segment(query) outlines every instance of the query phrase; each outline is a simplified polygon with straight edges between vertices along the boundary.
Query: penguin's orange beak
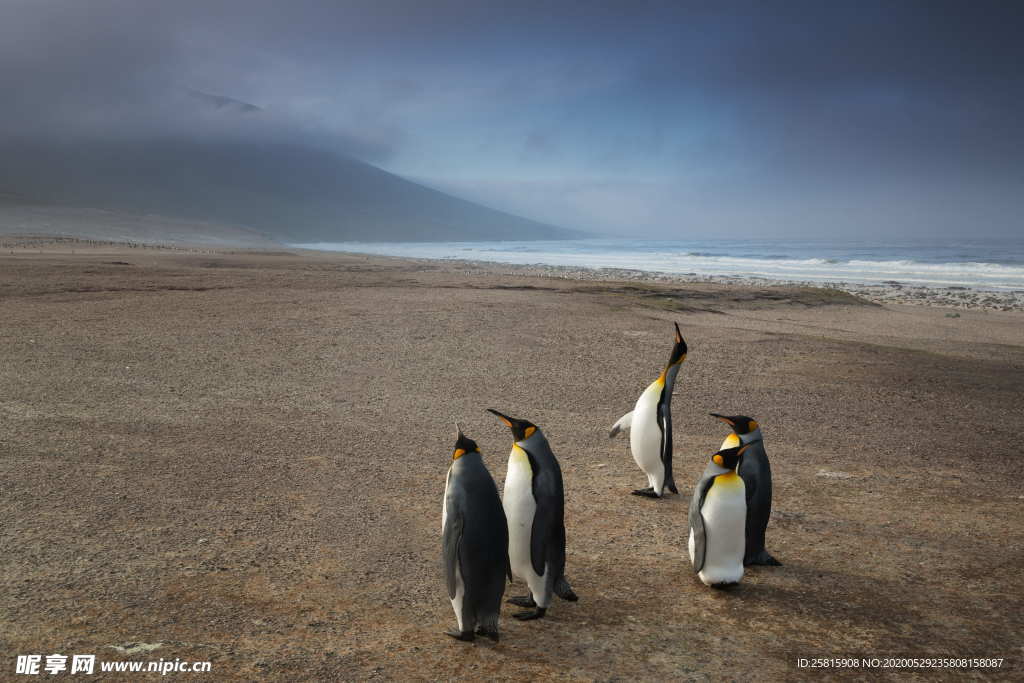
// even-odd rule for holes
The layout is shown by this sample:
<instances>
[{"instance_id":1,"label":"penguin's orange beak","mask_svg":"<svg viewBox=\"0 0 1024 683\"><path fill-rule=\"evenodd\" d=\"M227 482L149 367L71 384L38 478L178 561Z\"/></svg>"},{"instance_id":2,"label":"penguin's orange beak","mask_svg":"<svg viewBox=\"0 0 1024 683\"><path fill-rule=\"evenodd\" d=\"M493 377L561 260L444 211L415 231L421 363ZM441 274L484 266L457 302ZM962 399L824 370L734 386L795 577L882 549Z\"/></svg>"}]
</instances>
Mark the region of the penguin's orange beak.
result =
<instances>
[{"instance_id":1,"label":"penguin's orange beak","mask_svg":"<svg viewBox=\"0 0 1024 683\"><path fill-rule=\"evenodd\" d=\"M509 417L493 409L488 408L487 411L490 412L496 416L507 426L511 428L513 427L513 423Z\"/></svg>"}]
</instances>

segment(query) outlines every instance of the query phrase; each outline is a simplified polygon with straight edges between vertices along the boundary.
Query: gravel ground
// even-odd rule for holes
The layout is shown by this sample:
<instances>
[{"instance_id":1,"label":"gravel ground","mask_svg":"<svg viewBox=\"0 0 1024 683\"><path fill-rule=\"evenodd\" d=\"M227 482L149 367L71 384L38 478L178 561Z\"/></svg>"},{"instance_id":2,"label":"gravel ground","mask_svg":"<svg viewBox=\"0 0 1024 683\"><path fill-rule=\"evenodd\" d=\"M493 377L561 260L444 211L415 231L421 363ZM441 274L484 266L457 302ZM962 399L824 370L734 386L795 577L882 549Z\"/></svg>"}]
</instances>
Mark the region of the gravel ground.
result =
<instances>
[{"instance_id":1,"label":"gravel ground","mask_svg":"<svg viewBox=\"0 0 1024 683\"><path fill-rule=\"evenodd\" d=\"M938 308L870 304L841 291L715 283L592 281L464 271L459 265L333 254L204 254L97 245L75 251L0 254L0 644L5 655L0 679L15 678L15 654L94 653L104 660L212 660L213 673L195 680L466 679L784 679L821 677L796 665L800 657L1003 657L998 670L844 671L850 677L1020 679L1024 628L1024 456L1017 437L1024 417L1024 314L965 310L955 319ZM440 504L456 418L478 443L500 486L511 438L485 407L530 419L544 429L562 463L567 487L568 571L581 602L556 602L545 620L520 624L504 613L501 644L454 642L441 634L455 623L440 574ZM707 412L751 414L762 423L776 479L769 548L784 567L751 569L736 589L721 593L700 584L685 558L686 512L691 488L726 432ZM676 476L683 494L652 502L628 494L645 482L622 441L606 435L666 360L677 320L691 348L674 397Z\"/></svg>"}]
</instances>

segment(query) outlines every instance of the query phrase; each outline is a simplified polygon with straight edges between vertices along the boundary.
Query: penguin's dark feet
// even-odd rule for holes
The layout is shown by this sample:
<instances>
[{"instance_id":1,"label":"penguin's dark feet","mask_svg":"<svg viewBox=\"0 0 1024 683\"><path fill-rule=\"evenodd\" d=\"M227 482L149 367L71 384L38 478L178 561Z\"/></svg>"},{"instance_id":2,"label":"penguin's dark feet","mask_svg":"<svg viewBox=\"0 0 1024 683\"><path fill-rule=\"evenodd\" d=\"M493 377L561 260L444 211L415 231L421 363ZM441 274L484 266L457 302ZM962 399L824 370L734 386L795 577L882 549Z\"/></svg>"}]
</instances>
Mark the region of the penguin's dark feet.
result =
<instances>
[{"instance_id":1,"label":"penguin's dark feet","mask_svg":"<svg viewBox=\"0 0 1024 683\"><path fill-rule=\"evenodd\" d=\"M553 589L554 593L564 600L572 602L578 601L578 597L572 589L566 577L562 575L555 583Z\"/></svg>"},{"instance_id":2,"label":"penguin's dark feet","mask_svg":"<svg viewBox=\"0 0 1024 683\"><path fill-rule=\"evenodd\" d=\"M649 488L636 490L632 491L632 495L633 495L651 498L659 498L660 496L654 491L653 487L647 487Z\"/></svg>"},{"instance_id":3,"label":"penguin's dark feet","mask_svg":"<svg viewBox=\"0 0 1024 683\"><path fill-rule=\"evenodd\" d=\"M744 559L744 564L747 565L776 566L782 566L782 563L777 560L765 550L763 550L754 555Z\"/></svg>"},{"instance_id":4,"label":"penguin's dark feet","mask_svg":"<svg viewBox=\"0 0 1024 683\"><path fill-rule=\"evenodd\" d=\"M513 614L513 617L521 621L526 621L539 619L545 616L546 608L538 607L533 612L521 612Z\"/></svg>"},{"instance_id":5,"label":"penguin's dark feet","mask_svg":"<svg viewBox=\"0 0 1024 683\"><path fill-rule=\"evenodd\" d=\"M507 600L506 602L520 607L536 607L536 603L530 594L523 596L515 596Z\"/></svg>"},{"instance_id":6,"label":"penguin's dark feet","mask_svg":"<svg viewBox=\"0 0 1024 683\"><path fill-rule=\"evenodd\" d=\"M726 582L720 583L711 584L711 588L719 590L728 590L738 585L738 582Z\"/></svg>"},{"instance_id":7,"label":"penguin's dark feet","mask_svg":"<svg viewBox=\"0 0 1024 683\"><path fill-rule=\"evenodd\" d=\"M445 634L453 638L461 641L470 642L474 641L475 635L473 631L460 631L456 629L452 629L445 632Z\"/></svg>"},{"instance_id":8,"label":"penguin's dark feet","mask_svg":"<svg viewBox=\"0 0 1024 683\"><path fill-rule=\"evenodd\" d=\"M496 629L494 630L488 630L482 627L481 627L476 630L476 635L480 635L488 638L495 642L499 642L499 633Z\"/></svg>"}]
</instances>

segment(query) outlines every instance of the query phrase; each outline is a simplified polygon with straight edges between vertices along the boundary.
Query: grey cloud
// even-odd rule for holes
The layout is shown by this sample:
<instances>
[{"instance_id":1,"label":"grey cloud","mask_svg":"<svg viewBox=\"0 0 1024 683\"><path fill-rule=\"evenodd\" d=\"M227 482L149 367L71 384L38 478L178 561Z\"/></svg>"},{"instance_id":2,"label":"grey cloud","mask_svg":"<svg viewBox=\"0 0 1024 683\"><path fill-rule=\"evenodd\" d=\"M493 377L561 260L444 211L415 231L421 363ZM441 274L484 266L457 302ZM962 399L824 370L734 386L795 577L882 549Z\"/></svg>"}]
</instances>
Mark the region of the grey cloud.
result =
<instances>
[{"instance_id":1,"label":"grey cloud","mask_svg":"<svg viewBox=\"0 0 1024 683\"><path fill-rule=\"evenodd\" d=\"M399 172L408 167L427 180L448 178L465 168L498 168L497 176L547 178L551 192L495 177L478 179L493 204L574 227L644 224L651 232L672 232L680 225L748 225L771 229L885 222L922 235L933 225L998 224L1005 235L1018 226L1024 180L1024 88L1019 72L1024 46L1018 36L1024 10L1013 2L752 2L709 3L663 2L516 3L472 0L330 2L326 0L185 0L145 3L134 0L0 0L0 140L68 144L80 140L163 138L228 141L267 140L340 152ZM189 96L190 90L257 105L261 111L248 111Z\"/></svg>"}]
</instances>

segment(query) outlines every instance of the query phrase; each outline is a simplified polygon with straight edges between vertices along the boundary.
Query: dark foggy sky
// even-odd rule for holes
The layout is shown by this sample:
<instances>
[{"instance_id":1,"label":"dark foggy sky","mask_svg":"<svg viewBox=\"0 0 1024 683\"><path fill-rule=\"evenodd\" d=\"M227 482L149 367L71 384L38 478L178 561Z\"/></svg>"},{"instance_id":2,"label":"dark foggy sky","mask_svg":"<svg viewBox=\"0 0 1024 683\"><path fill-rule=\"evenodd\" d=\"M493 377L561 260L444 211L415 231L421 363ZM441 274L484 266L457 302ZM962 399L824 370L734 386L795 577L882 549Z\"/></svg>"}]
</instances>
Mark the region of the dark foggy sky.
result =
<instances>
[{"instance_id":1,"label":"dark foggy sky","mask_svg":"<svg viewBox=\"0 0 1024 683\"><path fill-rule=\"evenodd\" d=\"M290 1L0 0L0 139L48 139L64 145L82 137L275 136L349 154L416 181L514 213L572 228L653 237L728 236L925 237L1020 236L1024 231L1024 78L1024 4L1017 2L686 2ZM258 113L200 105L189 89L236 98L262 107Z\"/></svg>"}]
</instances>

